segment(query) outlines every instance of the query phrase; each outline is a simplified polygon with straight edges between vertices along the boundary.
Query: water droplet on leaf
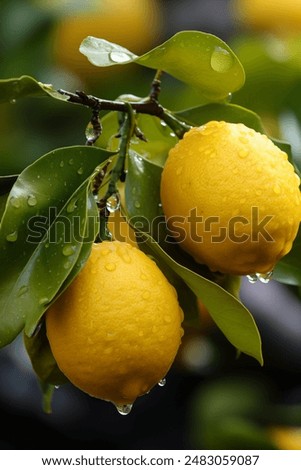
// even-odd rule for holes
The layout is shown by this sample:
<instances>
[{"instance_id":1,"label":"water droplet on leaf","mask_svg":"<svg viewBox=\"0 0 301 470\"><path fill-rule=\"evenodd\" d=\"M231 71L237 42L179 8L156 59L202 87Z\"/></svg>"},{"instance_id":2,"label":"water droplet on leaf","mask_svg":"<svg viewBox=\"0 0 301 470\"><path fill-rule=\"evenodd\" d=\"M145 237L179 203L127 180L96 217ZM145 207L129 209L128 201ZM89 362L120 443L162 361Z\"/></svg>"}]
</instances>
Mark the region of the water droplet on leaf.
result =
<instances>
[{"instance_id":1,"label":"water droplet on leaf","mask_svg":"<svg viewBox=\"0 0 301 470\"><path fill-rule=\"evenodd\" d=\"M110 52L110 58L113 62L118 63L122 63L131 60L131 56L125 52L120 51Z\"/></svg>"},{"instance_id":2,"label":"water droplet on leaf","mask_svg":"<svg viewBox=\"0 0 301 470\"><path fill-rule=\"evenodd\" d=\"M21 204L20 200L17 198L16 197L12 197L10 200L10 204L15 208L19 208Z\"/></svg>"},{"instance_id":3,"label":"water droplet on leaf","mask_svg":"<svg viewBox=\"0 0 301 470\"><path fill-rule=\"evenodd\" d=\"M28 286L25 285L21 287L18 292L18 296L21 296L28 292Z\"/></svg>"},{"instance_id":4,"label":"water droplet on leaf","mask_svg":"<svg viewBox=\"0 0 301 470\"><path fill-rule=\"evenodd\" d=\"M35 196L34 195L30 195L29 197L28 195L27 204L31 207L32 207L36 206L37 202L37 200Z\"/></svg>"},{"instance_id":5,"label":"water droplet on leaf","mask_svg":"<svg viewBox=\"0 0 301 470\"><path fill-rule=\"evenodd\" d=\"M75 251L75 247L71 245L67 245L63 248L62 252L64 256L71 256Z\"/></svg>"},{"instance_id":6,"label":"water droplet on leaf","mask_svg":"<svg viewBox=\"0 0 301 470\"><path fill-rule=\"evenodd\" d=\"M6 236L6 240L10 242L14 242L17 241L18 236L18 232L16 231L15 231L11 233Z\"/></svg>"},{"instance_id":7,"label":"water droplet on leaf","mask_svg":"<svg viewBox=\"0 0 301 470\"><path fill-rule=\"evenodd\" d=\"M75 211L73 210L75 210L77 206L77 202L76 200L72 200L67 206L67 213L71 213Z\"/></svg>"},{"instance_id":8,"label":"water droplet on leaf","mask_svg":"<svg viewBox=\"0 0 301 470\"><path fill-rule=\"evenodd\" d=\"M232 67L233 63L233 59L230 53L225 49L219 46L215 48L215 49L211 56L210 63L211 66L213 70L219 73L224 73L226 72Z\"/></svg>"},{"instance_id":9,"label":"water droplet on leaf","mask_svg":"<svg viewBox=\"0 0 301 470\"><path fill-rule=\"evenodd\" d=\"M39 299L39 305L47 305L45 304L49 303L49 298L47 297L43 297Z\"/></svg>"}]
</instances>

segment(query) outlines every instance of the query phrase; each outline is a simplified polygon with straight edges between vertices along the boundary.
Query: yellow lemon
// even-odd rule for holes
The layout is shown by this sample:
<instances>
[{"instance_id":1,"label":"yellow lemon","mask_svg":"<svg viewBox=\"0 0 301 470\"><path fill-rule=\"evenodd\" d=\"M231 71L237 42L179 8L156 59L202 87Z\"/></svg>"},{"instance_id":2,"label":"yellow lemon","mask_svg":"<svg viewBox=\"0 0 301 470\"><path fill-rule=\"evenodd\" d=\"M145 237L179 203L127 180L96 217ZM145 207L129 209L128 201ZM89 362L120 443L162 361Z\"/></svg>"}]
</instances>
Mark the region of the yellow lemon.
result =
<instances>
[{"instance_id":1,"label":"yellow lemon","mask_svg":"<svg viewBox=\"0 0 301 470\"><path fill-rule=\"evenodd\" d=\"M277 261L290 251L299 226L301 215L301 198L299 188L300 181L285 152L281 151L268 137L241 124L212 121L205 125L193 128L171 149L162 173L161 186L161 199L168 226L181 247L186 251L198 262L206 265L213 271L241 275L257 273L267 274L273 269Z\"/></svg>"},{"instance_id":2,"label":"yellow lemon","mask_svg":"<svg viewBox=\"0 0 301 470\"><path fill-rule=\"evenodd\" d=\"M112 402L120 409L132 404L138 396L145 394L166 375L174 360L181 342L183 313L178 303L176 292L154 262L140 250L126 243L105 241L99 244L94 244L89 260L74 281L50 308L46 314L47 335L54 356L60 369L73 384L90 395Z\"/></svg>"},{"instance_id":3,"label":"yellow lemon","mask_svg":"<svg viewBox=\"0 0 301 470\"><path fill-rule=\"evenodd\" d=\"M252 28L260 30L271 31L277 33L281 32L290 33L301 30L301 0L263 0L232 0L231 6L234 16L240 21Z\"/></svg>"},{"instance_id":4,"label":"yellow lemon","mask_svg":"<svg viewBox=\"0 0 301 470\"><path fill-rule=\"evenodd\" d=\"M277 446L279 450L301 450L301 427L283 426L271 426L268 432L273 441Z\"/></svg>"}]
</instances>

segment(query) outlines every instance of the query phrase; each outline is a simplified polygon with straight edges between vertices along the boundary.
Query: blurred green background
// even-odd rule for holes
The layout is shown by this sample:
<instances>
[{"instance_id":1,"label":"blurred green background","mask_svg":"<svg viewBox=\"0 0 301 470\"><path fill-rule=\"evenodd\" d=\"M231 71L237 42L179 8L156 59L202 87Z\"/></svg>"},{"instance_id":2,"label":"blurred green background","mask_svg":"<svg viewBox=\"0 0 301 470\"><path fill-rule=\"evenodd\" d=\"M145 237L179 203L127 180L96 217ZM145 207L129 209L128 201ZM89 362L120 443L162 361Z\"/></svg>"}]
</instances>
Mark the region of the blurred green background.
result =
<instances>
[{"instance_id":1,"label":"blurred green background","mask_svg":"<svg viewBox=\"0 0 301 470\"><path fill-rule=\"evenodd\" d=\"M237 359L233 350L202 309L199 327L187 329L181 350L164 388L156 387L149 396L139 399L129 417L120 417L110 405L89 397L69 385L58 390L54 398L53 414L49 416L41 412L40 391L20 338L0 352L0 402L2 423L10 423L0 428L0 448L35 449L40 445L45 449L96 449L301 449L301 313L299 291L293 286L284 286L272 281L267 285L251 285L243 279L241 297L254 315L262 336L265 365L262 369L254 360L243 356ZM124 92L144 96L148 94L153 72L133 65L103 69L94 68L78 51L81 40L88 35L98 36L120 44L139 54L156 46L181 29L195 29L215 34L226 41L237 54L246 70L246 85L232 97L232 102L248 107L260 115L270 136L286 139L291 143L296 162L301 165L301 1L290 0L279 14L282 21L275 20L277 11L283 7L283 2L272 0L263 3L232 0L125 0L121 1L97 0L2 0L0 26L0 79L30 75L42 82L71 91L79 90L112 100ZM7 175L19 172L36 158L57 147L85 143L85 126L91 118L88 109L40 97L0 106L0 153L2 173ZM163 105L177 110L196 105L195 96L174 80L164 76L162 95ZM292 9L294 14L285 16Z\"/></svg>"}]
</instances>

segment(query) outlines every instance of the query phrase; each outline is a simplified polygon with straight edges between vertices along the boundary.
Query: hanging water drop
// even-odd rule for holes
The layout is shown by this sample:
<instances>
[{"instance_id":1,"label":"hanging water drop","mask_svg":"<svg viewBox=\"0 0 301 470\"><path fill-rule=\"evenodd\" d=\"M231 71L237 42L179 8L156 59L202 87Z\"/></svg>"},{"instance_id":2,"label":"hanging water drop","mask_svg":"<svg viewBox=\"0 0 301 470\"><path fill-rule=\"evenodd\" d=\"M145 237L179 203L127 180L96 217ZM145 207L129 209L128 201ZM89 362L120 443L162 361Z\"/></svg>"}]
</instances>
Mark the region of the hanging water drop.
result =
<instances>
[{"instance_id":1,"label":"hanging water drop","mask_svg":"<svg viewBox=\"0 0 301 470\"><path fill-rule=\"evenodd\" d=\"M164 387L166 384L166 378L162 378L158 383L158 384L160 387Z\"/></svg>"},{"instance_id":2,"label":"hanging water drop","mask_svg":"<svg viewBox=\"0 0 301 470\"><path fill-rule=\"evenodd\" d=\"M106 202L106 207L109 212L112 213L116 212L120 207L120 198L118 193L115 193L109 197Z\"/></svg>"},{"instance_id":3,"label":"hanging water drop","mask_svg":"<svg viewBox=\"0 0 301 470\"><path fill-rule=\"evenodd\" d=\"M133 404L117 405L116 403L115 406L117 410L120 414L124 416L128 415L131 411L133 406Z\"/></svg>"},{"instance_id":4,"label":"hanging water drop","mask_svg":"<svg viewBox=\"0 0 301 470\"><path fill-rule=\"evenodd\" d=\"M252 274L250 274L246 276L249 282L252 284L256 283L258 281L258 277L256 273Z\"/></svg>"},{"instance_id":5,"label":"hanging water drop","mask_svg":"<svg viewBox=\"0 0 301 470\"><path fill-rule=\"evenodd\" d=\"M16 104L16 99L12 99L8 102L11 104Z\"/></svg>"},{"instance_id":6,"label":"hanging water drop","mask_svg":"<svg viewBox=\"0 0 301 470\"><path fill-rule=\"evenodd\" d=\"M273 275L273 271L270 271L270 272L262 274L263 273L257 273L257 278L258 276L259 281L265 284L269 283L269 282L271 279Z\"/></svg>"}]
</instances>

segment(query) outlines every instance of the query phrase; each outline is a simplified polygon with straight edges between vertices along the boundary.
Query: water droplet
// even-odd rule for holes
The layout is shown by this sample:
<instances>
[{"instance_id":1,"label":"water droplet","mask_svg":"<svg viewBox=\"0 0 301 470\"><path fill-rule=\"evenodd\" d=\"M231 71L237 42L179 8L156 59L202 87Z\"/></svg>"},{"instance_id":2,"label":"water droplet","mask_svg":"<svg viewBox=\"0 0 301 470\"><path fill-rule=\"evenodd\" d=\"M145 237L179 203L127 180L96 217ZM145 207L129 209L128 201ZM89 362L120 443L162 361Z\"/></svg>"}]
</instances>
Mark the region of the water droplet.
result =
<instances>
[{"instance_id":1,"label":"water droplet","mask_svg":"<svg viewBox=\"0 0 301 470\"><path fill-rule=\"evenodd\" d=\"M21 296L28 292L28 286L25 285L21 287L18 292L18 296Z\"/></svg>"},{"instance_id":2,"label":"water droplet","mask_svg":"<svg viewBox=\"0 0 301 470\"><path fill-rule=\"evenodd\" d=\"M241 159L245 158L249 155L249 151L246 149L243 149L239 150L238 154L240 158L243 158Z\"/></svg>"},{"instance_id":3,"label":"water droplet","mask_svg":"<svg viewBox=\"0 0 301 470\"><path fill-rule=\"evenodd\" d=\"M149 291L145 291L144 293L143 291L142 297L145 301L146 300L150 298L150 292Z\"/></svg>"},{"instance_id":4,"label":"water droplet","mask_svg":"<svg viewBox=\"0 0 301 470\"><path fill-rule=\"evenodd\" d=\"M232 67L233 63L233 59L231 55L228 51L223 48L218 46L215 49L211 56L210 63L211 66L213 70L219 73L224 73L226 72Z\"/></svg>"},{"instance_id":5,"label":"water droplet","mask_svg":"<svg viewBox=\"0 0 301 470\"><path fill-rule=\"evenodd\" d=\"M69 261L65 262L63 266L65 269L69 269L72 265L73 264Z\"/></svg>"},{"instance_id":6,"label":"water droplet","mask_svg":"<svg viewBox=\"0 0 301 470\"><path fill-rule=\"evenodd\" d=\"M68 165L73 165L74 163L74 159L72 158L70 158L68 162L70 164Z\"/></svg>"},{"instance_id":7,"label":"water droplet","mask_svg":"<svg viewBox=\"0 0 301 470\"><path fill-rule=\"evenodd\" d=\"M109 263L105 264L105 269L110 272L113 272L116 268L116 264L114 263Z\"/></svg>"},{"instance_id":8,"label":"water droplet","mask_svg":"<svg viewBox=\"0 0 301 470\"><path fill-rule=\"evenodd\" d=\"M21 203L19 199L15 197L12 197L10 200L10 204L15 208L19 208L21 205Z\"/></svg>"},{"instance_id":9,"label":"water droplet","mask_svg":"<svg viewBox=\"0 0 301 470\"><path fill-rule=\"evenodd\" d=\"M125 52L121 51L114 51L110 53L110 58L113 62L118 63L122 63L131 60L131 56Z\"/></svg>"},{"instance_id":10,"label":"water droplet","mask_svg":"<svg viewBox=\"0 0 301 470\"><path fill-rule=\"evenodd\" d=\"M251 284L255 284L258 280L257 274L255 273L253 274L251 274L246 276L248 280Z\"/></svg>"},{"instance_id":11,"label":"water droplet","mask_svg":"<svg viewBox=\"0 0 301 470\"><path fill-rule=\"evenodd\" d=\"M8 102L11 104L16 104L16 99L12 99Z\"/></svg>"},{"instance_id":12,"label":"water droplet","mask_svg":"<svg viewBox=\"0 0 301 470\"><path fill-rule=\"evenodd\" d=\"M111 213L113 213L119 209L120 207L120 198L118 193L115 193L108 198L106 202L106 206L107 210Z\"/></svg>"},{"instance_id":13,"label":"water droplet","mask_svg":"<svg viewBox=\"0 0 301 470\"><path fill-rule=\"evenodd\" d=\"M117 410L120 414L124 416L128 415L131 411L133 406L133 404L117 405L116 403L115 406Z\"/></svg>"},{"instance_id":14,"label":"water droplet","mask_svg":"<svg viewBox=\"0 0 301 470\"><path fill-rule=\"evenodd\" d=\"M81 167L77 170L77 174L80 175L82 175L84 171L85 170Z\"/></svg>"},{"instance_id":15,"label":"water droplet","mask_svg":"<svg viewBox=\"0 0 301 470\"><path fill-rule=\"evenodd\" d=\"M15 231L11 233L6 236L6 240L10 242L14 242L17 241L18 236L18 232L16 231Z\"/></svg>"},{"instance_id":16,"label":"water droplet","mask_svg":"<svg viewBox=\"0 0 301 470\"><path fill-rule=\"evenodd\" d=\"M60 385L55 385L54 387L57 391L60 387Z\"/></svg>"},{"instance_id":17,"label":"water droplet","mask_svg":"<svg viewBox=\"0 0 301 470\"><path fill-rule=\"evenodd\" d=\"M47 297L43 297L39 299L39 305L47 305L45 304L49 303L49 298Z\"/></svg>"},{"instance_id":18,"label":"water droplet","mask_svg":"<svg viewBox=\"0 0 301 470\"><path fill-rule=\"evenodd\" d=\"M61 168L64 167L64 161L62 161L61 160L60 165Z\"/></svg>"},{"instance_id":19,"label":"water droplet","mask_svg":"<svg viewBox=\"0 0 301 470\"><path fill-rule=\"evenodd\" d=\"M134 204L134 205L136 208L140 208L141 206L140 202L136 200Z\"/></svg>"},{"instance_id":20,"label":"water droplet","mask_svg":"<svg viewBox=\"0 0 301 470\"><path fill-rule=\"evenodd\" d=\"M257 275L257 279L258 277L259 281L265 284L267 284L271 279L273 275L273 271L270 271L270 272L262 274L263 273L256 273Z\"/></svg>"},{"instance_id":21,"label":"water droplet","mask_svg":"<svg viewBox=\"0 0 301 470\"><path fill-rule=\"evenodd\" d=\"M166 385L166 378L162 378L158 383L159 386L162 387Z\"/></svg>"},{"instance_id":22,"label":"water droplet","mask_svg":"<svg viewBox=\"0 0 301 470\"><path fill-rule=\"evenodd\" d=\"M165 121L161 120L160 123L162 127L167 127L167 123L166 125Z\"/></svg>"},{"instance_id":23,"label":"water droplet","mask_svg":"<svg viewBox=\"0 0 301 470\"><path fill-rule=\"evenodd\" d=\"M71 245L67 245L63 248L62 252L64 256L71 256L75 251L75 247Z\"/></svg>"},{"instance_id":24,"label":"water droplet","mask_svg":"<svg viewBox=\"0 0 301 470\"><path fill-rule=\"evenodd\" d=\"M37 200L35 196L33 195L29 195L31 196L28 196L27 200L27 204L31 207L32 207L36 206L37 202Z\"/></svg>"},{"instance_id":25,"label":"water droplet","mask_svg":"<svg viewBox=\"0 0 301 470\"><path fill-rule=\"evenodd\" d=\"M76 210L77 204L77 200L72 200L67 206L67 213L71 213L74 212L75 208Z\"/></svg>"}]
</instances>

